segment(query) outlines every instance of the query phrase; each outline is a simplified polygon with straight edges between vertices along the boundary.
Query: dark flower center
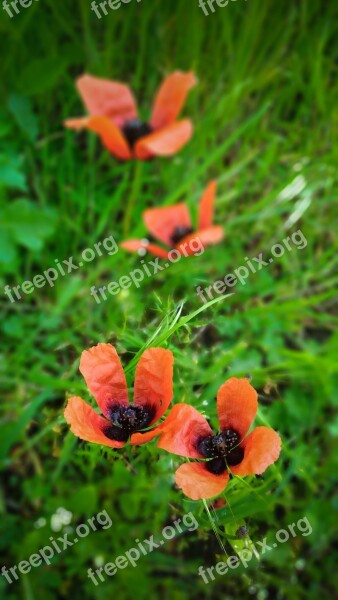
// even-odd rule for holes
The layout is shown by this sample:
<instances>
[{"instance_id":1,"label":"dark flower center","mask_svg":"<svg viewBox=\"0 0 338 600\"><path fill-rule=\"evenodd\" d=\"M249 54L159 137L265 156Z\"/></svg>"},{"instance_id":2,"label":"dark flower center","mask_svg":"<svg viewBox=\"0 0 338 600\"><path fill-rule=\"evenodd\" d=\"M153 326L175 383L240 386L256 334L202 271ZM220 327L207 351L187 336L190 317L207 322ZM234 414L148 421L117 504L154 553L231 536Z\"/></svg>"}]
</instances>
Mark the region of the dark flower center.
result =
<instances>
[{"instance_id":1,"label":"dark flower center","mask_svg":"<svg viewBox=\"0 0 338 600\"><path fill-rule=\"evenodd\" d=\"M221 433L214 436L209 436L199 439L196 446L198 451L206 458L210 458L211 460L206 462L206 466L207 470L215 474L222 474L226 469L226 465L233 466L238 464L243 460L244 454L244 450L240 447L238 445L240 441L240 437L238 433L230 429L226 429Z\"/></svg>"},{"instance_id":2,"label":"dark flower center","mask_svg":"<svg viewBox=\"0 0 338 600\"><path fill-rule=\"evenodd\" d=\"M140 121L139 119L134 119L126 122L123 126L122 131L129 144L130 148L133 149L135 143L140 139L152 133L153 129L148 123Z\"/></svg>"},{"instance_id":3,"label":"dark flower center","mask_svg":"<svg viewBox=\"0 0 338 600\"><path fill-rule=\"evenodd\" d=\"M146 407L134 404L131 404L127 406L115 406L110 411L110 418L112 424L106 426L103 432L109 438L118 441L127 441L131 434L140 431L148 426L152 420L154 415L154 409L151 407Z\"/></svg>"},{"instance_id":4,"label":"dark flower center","mask_svg":"<svg viewBox=\"0 0 338 600\"><path fill-rule=\"evenodd\" d=\"M173 245L175 245L179 243L182 239L193 232L193 229L189 226L179 226L177 227L176 227L171 237L171 241Z\"/></svg>"}]
</instances>

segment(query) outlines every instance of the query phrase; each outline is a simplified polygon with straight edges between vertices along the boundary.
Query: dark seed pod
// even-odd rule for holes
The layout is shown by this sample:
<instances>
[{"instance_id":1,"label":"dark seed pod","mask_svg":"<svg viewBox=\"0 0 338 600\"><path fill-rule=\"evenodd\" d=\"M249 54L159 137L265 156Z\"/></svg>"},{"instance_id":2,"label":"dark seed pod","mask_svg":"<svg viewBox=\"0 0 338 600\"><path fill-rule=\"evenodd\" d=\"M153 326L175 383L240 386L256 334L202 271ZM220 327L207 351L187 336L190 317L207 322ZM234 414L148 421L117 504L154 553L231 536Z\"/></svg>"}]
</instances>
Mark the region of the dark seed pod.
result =
<instances>
[{"instance_id":1,"label":"dark seed pod","mask_svg":"<svg viewBox=\"0 0 338 600\"><path fill-rule=\"evenodd\" d=\"M249 529L244 525L242 526L240 526L236 532L236 536L241 539L247 537L249 534Z\"/></svg>"}]
</instances>

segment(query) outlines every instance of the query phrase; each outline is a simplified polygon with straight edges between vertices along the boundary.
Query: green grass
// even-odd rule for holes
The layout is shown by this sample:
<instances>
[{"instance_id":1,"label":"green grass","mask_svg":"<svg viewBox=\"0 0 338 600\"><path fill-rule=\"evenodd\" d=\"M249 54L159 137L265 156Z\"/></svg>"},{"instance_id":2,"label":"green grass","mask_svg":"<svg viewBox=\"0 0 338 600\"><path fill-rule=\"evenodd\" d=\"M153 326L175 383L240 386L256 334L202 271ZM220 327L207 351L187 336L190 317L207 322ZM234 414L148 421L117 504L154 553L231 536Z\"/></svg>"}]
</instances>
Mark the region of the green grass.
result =
<instances>
[{"instance_id":1,"label":"green grass","mask_svg":"<svg viewBox=\"0 0 338 600\"><path fill-rule=\"evenodd\" d=\"M332 543L337 504L334 494L334 445L337 435L333 396L337 387L337 342L335 302L337 239L334 228L337 187L337 9L334 2L253 0L234 2L206 18L196 1L144 0L127 5L98 21L87 2L58 3L47 0L35 3L12 21L2 10L0 17L3 101L0 117L0 192L1 234L0 255L3 409L0 451L4 472L1 534L2 564L12 566L49 543L51 517L60 506L72 511L74 525L106 509L113 521L113 528L91 534L52 563L21 576L20 582L7 587L1 576L0 589L7 599L104 598L112 594L119 600L160 596L166 600L224 597L307 599L334 595L335 563ZM66 398L75 393L92 402L77 367L82 350L104 340L117 346L132 386L136 361L145 347L158 344L171 349L175 357L175 402L187 402L216 419L215 398L219 386L229 377L250 374L261 399L257 424L267 424L278 430L283 440L282 458L260 478L232 479L223 496L229 504L213 515L218 535L229 554L238 524L247 523L252 540L273 539L277 531L305 515L312 524L312 535L289 540L245 569L237 569L206 586L196 572L200 565L209 566L225 558L203 504L187 500L173 485L173 473L182 460L158 450L154 443L117 452L77 441L62 419ZM165 75L177 68L196 71L200 83L191 92L183 113L195 122L194 139L174 158L122 165L104 151L94 135L63 130L63 119L84 113L73 82L83 72L125 81L133 87L143 116L148 116L156 89ZM3 292L4 285L16 286L73 255L76 263L82 251L112 234L116 241L146 235L141 216L146 207L186 201L195 216L202 191L212 177L218 180L215 222L224 226L225 241L197 257L185 260L98 305L90 294L91 286L106 285L138 267L139 258L123 252L97 258L83 268L11 304ZM160 534L162 527L191 510L201 526L146 556L137 568L123 570L96 589L88 578L87 569L112 560L133 546L134 540ZM208 286L245 263L245 258L269 253L271 246L300 228L308 242L304 250L293 250L230 291L232 295L205 307L196 296L196 286ZM136 201L130 219L125 217L127 204ZM34 527L39 518L47 519L44 527ZM298 176L301 186L288 188Z\"/></svg>"}]
</instances>

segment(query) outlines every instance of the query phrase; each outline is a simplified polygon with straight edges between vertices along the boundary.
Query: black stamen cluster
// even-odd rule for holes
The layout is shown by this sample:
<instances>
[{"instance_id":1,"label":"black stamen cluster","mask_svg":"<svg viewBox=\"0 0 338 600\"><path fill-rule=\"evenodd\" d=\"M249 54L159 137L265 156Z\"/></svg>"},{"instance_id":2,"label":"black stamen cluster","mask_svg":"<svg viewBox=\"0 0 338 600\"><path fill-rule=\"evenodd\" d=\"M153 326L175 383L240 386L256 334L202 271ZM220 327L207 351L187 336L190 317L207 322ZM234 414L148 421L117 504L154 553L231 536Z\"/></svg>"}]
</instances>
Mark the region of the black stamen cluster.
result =
<instances>
[{"instance_id":1,"label":"black stamen cluster","mask_svg":"<svg viewBox=\"0 0 338 600\"><path fill-rule=\"evenodd\" d=\"M240 463L244 456L244 450L238 446L241 437L233 430L227 429L217 435L204 437L200 439L197 444L197 450L206 458L211 458L206 463L207 470L214 474L221 474L225 472L227 465L234 466Z\"/></svg>"},{"instance_id":2,"label":"black stamen cluster","mask_svg":"<svg viewBox=\"0 0 338 600\"><path fill-rule=\"evenodd\" d=\"M171 241L173 245L175 245L179 243L182 239L193 232L192 228L188 226L178 226L174 231L171 237Z\"/></svg>"},{"instance_id":3,"label":"black stamen cluster","mask_svg":"<svg viewBox=\"0 0 338 600\"><path fill-rule=\"evenodd\" d=\"M140 121L139 119L133 119L135 120L128 121L123 125L122 131L124 135L127 140L130 147L132 149L137 141L142 138L152 133L153 129L148 123Z\"/></svg>"},{"instance_id":4,"label":"black stamen cluster","mask_svg":"<svg viewBox=\"0 0 338 600\"><path fill-rule=\"evenodd\" d=\"M125 406L119 406L113 407L110 411L110 419L112 423L104 428L104 434L110 439L123 442L127 441L131 434L140 431L148 426L152 420L154 415L154 409L150 407L146 407L134 404L130 404Z\"/></svg>"}]
</instances>

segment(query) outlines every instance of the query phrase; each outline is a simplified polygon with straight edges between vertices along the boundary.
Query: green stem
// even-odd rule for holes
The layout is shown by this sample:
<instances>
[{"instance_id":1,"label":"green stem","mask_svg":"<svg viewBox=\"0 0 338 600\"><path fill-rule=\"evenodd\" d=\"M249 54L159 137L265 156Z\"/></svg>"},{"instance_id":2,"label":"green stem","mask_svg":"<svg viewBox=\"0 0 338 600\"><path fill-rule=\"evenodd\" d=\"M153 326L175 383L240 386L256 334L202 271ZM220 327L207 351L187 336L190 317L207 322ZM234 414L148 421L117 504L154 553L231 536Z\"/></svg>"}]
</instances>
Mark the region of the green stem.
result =
<instances>
[{"instance_id":1,"label":"green stem","mask_svg":"<svg viewBox=\"0 0 338 600\"><path fill-rule=\"evenodd\" d=\"M132 214L135 204L138 195L141 187L142 178L143 170L143 161L137 161L135 169L133 182L130 194L128 199L125 213L123 223L123 232L124 236L129 234L131 222Z\"/></svg>"},{"instance_id":2,"label":"green stem","mask_svg":"<svg viewBox=\"0 0 338 600\"><path fill-rule=\"evenodd\" d=\"M216 538L221 549L224 553L227 556L227 552L224 546L221 538L218 532L218 530L214 520L211 514L209 509L208 504L205 499L202 499L203 503L210 522Z\"/></svg>"}]
</instances>

